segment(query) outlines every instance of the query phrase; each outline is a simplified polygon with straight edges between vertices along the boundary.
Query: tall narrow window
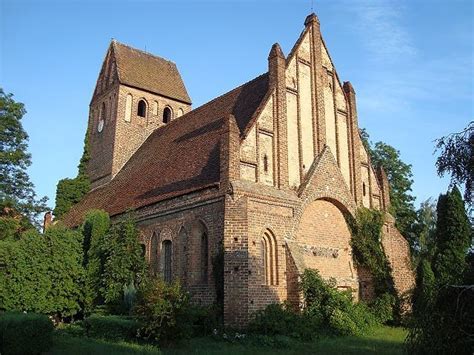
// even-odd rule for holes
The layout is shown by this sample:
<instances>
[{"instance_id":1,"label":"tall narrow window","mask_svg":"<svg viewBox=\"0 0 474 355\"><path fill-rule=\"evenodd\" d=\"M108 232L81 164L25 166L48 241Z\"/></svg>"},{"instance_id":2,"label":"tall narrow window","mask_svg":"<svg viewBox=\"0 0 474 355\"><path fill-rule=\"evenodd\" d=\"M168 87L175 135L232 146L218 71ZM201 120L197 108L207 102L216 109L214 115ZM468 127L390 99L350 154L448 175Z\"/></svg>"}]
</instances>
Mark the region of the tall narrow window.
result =
<instances>
[{"instance_id":1,"label":"tall narrow window","mask_svg":"<svg viewBox=\"0 0 474 355\"><path fill-rule=\"evenodd\" d=\"M171 121L172 116L172 112L170 108L166 106L163 112L163 123L167 124L168 123Z\"/></svg>"},{"instance_id":2,"label":"tall narrow window","mask_svg":"<svg viewBox=\"0 0 474 355\"><path fill-rule=\"evenodd\" d=\"M263 162L264 172L267 173L268 171L268 156L265 154L263 158Z\"/></svg>"},{"instance_id":3,"label":"tall narrow window","mask_svg":"<svg viewBox=\"0 0 474 355\"><path fill-rule=\"evenodd\" d=\"M103 128L104 128L105 122L107 115L107 110L105 102L103 102L101 106L100 114L99 116L99 120L97 128L98 132L102 132Z\"/></svg>"},{"instance_id":4,"label":"tall narrow window","mask_svg":"<svg viewBox=\"0 0 474 355\"><path fill-rule=\"evenodd\" d=\"M261 240L261 252L263 275L263 284L268 285L278 285L278 275L276 245L276 241L272 233L267 230L264 234Z\"/></svg>"},{"instance_id":5,"label":"tall narrow window","mask_svg":"<svg viewBox=\"0 0 474 355\"><path fill-rule=\"evenodd\" d=\"M208 237L206 232L204 232L201 236L201 278L204 283L206 283L208 278Z\"/></svg>"},{"instance_id":6,"label":"tall narrow window","mask_svg":"<svg viewBox=\"0 0 474 355\"><path fill-rule=\"evenodd\" d=\"M138 103L137 115L140 117L146 117L146 102L144 100L140 100Z\"/></svg>"},{"instance_id":7,"label":"tall narrow window","mask_svg":"<svg viewBox=\"0 0 474 355\"><path fill-rule=\"evenodd\" d=\"M363 196L366 196L366 185L367 184L363 183Z\"/></svg>"},{"instance_id":8,"label":"tall narrow window","mask_svg":"<svg viewBox=\"0 0 474 355\"><path fill-rule=\"evenodd\" d=\"M131 121L132 103L132 96L131 94L127 94L126 101L125 115L124 119L126 122L130 122Z\"/></svg>"},{"instance_id":9,"label":"tall narrow window","mask_svg":"<svg viewBox=\"0 0 474 355\"><path fill-rule=\"evenodd\" d=\"M167 282L171 282L172 280L172 242L169 240L164 240L162 244L163 269L163 273L164 281Z\"/></svg>"},{"instance_id":10,"label":"tall narrow window","mask_svg":"<svg viewBox=\"0 0 474 355\"><path fill-rule=\"evenodd\" d=\"M262 238L261 243L261 265L263 273L263 282L264 284L268 284L267 275L268 266L267 261L267 247L266 242L264 238Z\"/></svg>"},{"instance_id":11,"label":"tall narrow window","mask_svg":"<svg viewBox=\"0 0 474 355\"><path fill-rule=\"evenodd\" d=\"M151 240L150 255L150 261L152 273L155 274L158 272L158 234L154 233Z\"/></svg>"}]
</instances>

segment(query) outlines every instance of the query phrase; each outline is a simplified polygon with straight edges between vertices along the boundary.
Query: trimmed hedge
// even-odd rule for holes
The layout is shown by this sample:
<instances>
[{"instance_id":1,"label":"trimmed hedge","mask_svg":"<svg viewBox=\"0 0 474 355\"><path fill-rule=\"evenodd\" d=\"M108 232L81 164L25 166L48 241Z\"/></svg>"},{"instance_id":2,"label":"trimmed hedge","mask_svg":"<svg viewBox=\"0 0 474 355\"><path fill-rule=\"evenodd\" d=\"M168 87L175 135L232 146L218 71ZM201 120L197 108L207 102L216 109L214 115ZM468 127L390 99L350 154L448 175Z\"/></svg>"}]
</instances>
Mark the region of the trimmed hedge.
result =
<instances>
[{"instance_id":1,"label":"trimmed hedge","mask_svg":"<svg viewBox=\"0 0 474 355\"><path fill-rule=\"evenodd\" d=\"M138 330L140 326L139 322L129 317L111 315L111 316L92 315L84 320L84 325L87 336L91 337L108 339L113 340L131 340L136 339Z\"/></svg>"},{"instance_id":2,"label":"trimmed hedge","mask_svg":"<svg viewBox=\"0 0 474 355\"><path fill-rule=\"evenodd\" d=\"M17 354L21 355L38 354L49 350L52 345L52 335L54 328L53 324L47 316L33 313L19 313L7 312L0 315L0 353L3 355Z\"/></svg>"}]
</instances>

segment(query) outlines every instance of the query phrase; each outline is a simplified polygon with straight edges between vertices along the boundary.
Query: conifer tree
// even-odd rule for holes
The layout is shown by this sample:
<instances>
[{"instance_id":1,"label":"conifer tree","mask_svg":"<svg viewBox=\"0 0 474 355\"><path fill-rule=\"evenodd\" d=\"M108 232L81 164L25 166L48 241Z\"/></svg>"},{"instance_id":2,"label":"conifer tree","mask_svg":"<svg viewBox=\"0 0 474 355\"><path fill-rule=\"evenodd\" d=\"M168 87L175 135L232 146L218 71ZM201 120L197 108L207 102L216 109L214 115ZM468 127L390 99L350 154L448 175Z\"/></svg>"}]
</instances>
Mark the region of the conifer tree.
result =
<instances>
[{"instance_id":1,"label":"conifer tree","mask_svg":"<svg viewBox=\"0 0 474 355\"><path fill-rule=\"evenodd\" d=\"M467 252L471 243L471 230L464 203L460 191L455 187L445 195L441 195L438 201L437 212L436 246L433 265L433 269L439 286L460 284L467 266L466 258Z\"/></svg>"}]
</instances>

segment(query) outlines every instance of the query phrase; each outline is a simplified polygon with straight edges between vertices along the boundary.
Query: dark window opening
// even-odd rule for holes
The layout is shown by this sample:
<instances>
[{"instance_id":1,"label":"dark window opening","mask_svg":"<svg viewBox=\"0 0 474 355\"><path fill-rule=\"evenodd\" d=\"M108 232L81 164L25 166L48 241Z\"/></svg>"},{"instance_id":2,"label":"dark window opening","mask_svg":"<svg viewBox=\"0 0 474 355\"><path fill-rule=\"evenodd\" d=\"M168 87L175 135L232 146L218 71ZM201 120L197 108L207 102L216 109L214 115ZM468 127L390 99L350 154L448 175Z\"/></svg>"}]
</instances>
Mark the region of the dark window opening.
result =
<instances>
[{"instance_id":1,"label":"dark window opening","mask_svg":"<svg viewBox=\"0 0 474 355\"><path fill-rule=\"evenodd\" d=\"M166 107L163 112L163 123L168 124L171 120L172 113L170 108L168 107Z\"/></svg>"},{"instance_id":2,"label":"dark window opening","mask_svg":"<svg viewBox=\"0 0 474 355\"><path fill-rule=\"evenodd\" d=\"M144 258L146 254L146 245L141 243L140 245L141 247L141 256Z\"/></svg>"},{"instance_id":3,"label":"dark window opening","mask_svg":"<svg viewBox=\"0 0 474 355\"><path fill-rule=\"evenodd\" d=\"M106 120L107 112L105 103L102 103L101 114L101 115L100 119L104 121Z\"/></svg>"},{"instance_id":4,"label":"dark window opening","mask_svg":"<svg viewBox=\"0 0 474 355\"><path fill-rule=\"evenodd\" d=\"M151 243L150 258L151 269L153 274L156 275L158 271L158 236L155 232L152 237Z\"/></svg>"},{"instance_id":5,"label":"dark window opening","mask_svg":"<svg viewBox=\"0 0 474 355\"><path fill-rule=\"evenodd\" d=\"M207 282L208 272L208 238L207 233L203 233L201 237L201 277L203 282L205 283Z\"/></svg>"},{"instance_id":6,"label":"dark window opening","mask_svg":"<svg viewBox=\"0 0 474 355\"><path fill-rule=\"evenodd\" d=\"M169 240L164 240L162 246L162 254L164 259L163 264L163 273L164 281L167 282L171 282L172 280L172 242Z\"/></svg>"},{"instance_id":7,"label":"dark window opening","mask_svg":"<svg viewBox=\"0 0 474 355\"><path fill-rule=\"evenodd\" d=\"M267 256L268 258L267 251L267 243L265 239L263 238L262 237L261 244L261 260L262 264L261 266L263 271L264 279L264 284L268 284L268 267Z\"/></svg>"},{"instance_id":8,"label":"dark window opening","mask_svg":"<svg viewBox=\"0 0 474 355\"><path fill-rule=\"evenodd\" d=\"M366 196L366 185L367 184L363 183L363 196Z\"/></svg>"},{"instance_id":9,"label":"dark window opening","mask_svg":"<svg viewBox=\"0 0 474 355\"><path fill-rule=\"evenodd\" d=\"M264 172L267 173L268 171L268 156L265 154L263 158L263 160Z\"/></svg>"},{"instance_id":10,"label":"dark window opening","mask_svg":"<svg viewBox=\"0 0 474 355\"><path fill-rule=\"evenodd\" d=\"M146 117L146 104L144 100L140 100L138 104L137 116L138 115L140 117Z\"/></svg>"}]
</instances>

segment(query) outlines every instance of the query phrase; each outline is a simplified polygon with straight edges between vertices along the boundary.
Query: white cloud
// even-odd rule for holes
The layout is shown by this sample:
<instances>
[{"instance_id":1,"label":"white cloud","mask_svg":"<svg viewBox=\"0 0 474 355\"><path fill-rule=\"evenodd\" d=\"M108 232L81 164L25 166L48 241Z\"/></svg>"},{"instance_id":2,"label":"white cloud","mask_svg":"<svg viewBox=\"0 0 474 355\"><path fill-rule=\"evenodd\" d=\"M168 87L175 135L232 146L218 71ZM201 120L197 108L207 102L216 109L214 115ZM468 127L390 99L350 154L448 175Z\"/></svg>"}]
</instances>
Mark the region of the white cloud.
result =
<instances>
[{"instance_id":1,"label":"white cloud","mask_svg":"<svg viewBox=\"0 0 474 355\"><path fill-rule=\"evenodd\" d=\"M403 12L403 7L390 1L382 0L378 1L363 1L354 3L350 8L355 14L355 19L354 24L355 30L361 32L364 38L364 44L376 60L382 60L392 62L404 58L416 55L416 49L413 44L412 38L407 31L401 24Z\"/></svg>"}]
</instances>

